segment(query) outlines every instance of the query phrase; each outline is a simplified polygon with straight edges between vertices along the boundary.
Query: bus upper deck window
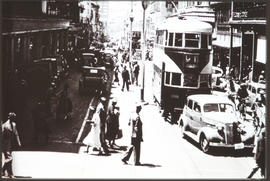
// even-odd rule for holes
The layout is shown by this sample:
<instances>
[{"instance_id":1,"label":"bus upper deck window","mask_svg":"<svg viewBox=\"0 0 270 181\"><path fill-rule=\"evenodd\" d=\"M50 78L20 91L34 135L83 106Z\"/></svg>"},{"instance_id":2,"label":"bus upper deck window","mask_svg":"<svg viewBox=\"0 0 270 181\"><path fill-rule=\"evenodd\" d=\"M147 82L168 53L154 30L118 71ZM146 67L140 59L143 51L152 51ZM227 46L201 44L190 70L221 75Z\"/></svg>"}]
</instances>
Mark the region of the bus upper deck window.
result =
<instances>
[{"instance_id":1,"label":"bus upper deck window","mask_svg":"<svg viewBox=\"0 0 270 181\"><path fill-rule=\"evenodd\" d=\"M208 37L209 41L208 39L209 45L210 47L212 44L212 36L210 34Z\"/></svg>"},{"instance_id":2,"label":"bus upper deck window","mask_svg":"<svg viewBox=\"0 0 270 181\"><path fill-rule=\"evenodd\" d=\"M199 34L194 34L186 33L185 36L185 43L186 47L193 47L198 48L199 46Z\"/></svg>"},{"instance_id":3,"label":"bus upper deck window","mask_svg":"<svg viewBox=\"0 0 270 181\"><path fill-rule=\"evenodd\" d=\"M175 46L180 47L182 47L182 33L176 33L175 36Z\"/></svg>"},{"instance_id":4,"label":"bus upper deck window","mask_svg":"<svg viewBox=\"0 0 270 181\"><path fill-rule=\"evenodd\" d=\"M173 46L174 34L175 33L169 33L169 46Z\"/></svg>"},{"instance_id":5,"label":"bus upper deck window","mask_svg":"<svg viewBox=\"0 0 270 181\"><path fill-rule=\"evenodd\" d=\"M207 48L207 35L203 34L201 36L201 48Z\"/></svg>"}]
</instances>

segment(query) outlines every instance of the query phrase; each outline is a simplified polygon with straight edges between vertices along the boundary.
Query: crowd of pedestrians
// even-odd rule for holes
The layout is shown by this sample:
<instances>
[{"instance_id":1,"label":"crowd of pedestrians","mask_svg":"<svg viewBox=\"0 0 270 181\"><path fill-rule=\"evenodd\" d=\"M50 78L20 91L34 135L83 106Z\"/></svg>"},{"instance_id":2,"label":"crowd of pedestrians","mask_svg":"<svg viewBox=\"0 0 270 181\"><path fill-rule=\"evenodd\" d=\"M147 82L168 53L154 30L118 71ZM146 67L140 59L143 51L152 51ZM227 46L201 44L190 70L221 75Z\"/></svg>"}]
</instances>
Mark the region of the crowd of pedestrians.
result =
<instances>
[{"instance_id":1,"label":"crowd of pedestrians","mask_svg":"<svg viewBox=\"0 0 270 181\"><path fill-rule=\"evenodd\" d=\"M86 153L89 153L91 149L99 155L110 155L110 149L121 149L121 146L116 144L116 140L122 138L123 134L121 128L120 130L119 118L121 114L121 109L118 104L117 98L112 99L108 107L107 112L105 106L106 101L106 97L100 97L99 102L97 106L91 119L87 121L91 124L90 131L84 139L83 142L86 146ZM114 69L114 77L113 82L115 86L118 86L121 91L127 90L128 92L130 89L130 84L138 85L139 68L139 64L137 62L133 63L130 63L127 53L123 52L121 56L119 54L114 57L115 68ZM131 116L129 120L129 124L132 128L131 137L131 144L128 148L122 161L126 165L132 153L134 152L134 165L140 165L140 143L143 141L142 136L142 122L140 116L140 112L142 107L139 103L135 105L136 109L136 112L131 114Z\"/></svg>"}]
</instances>

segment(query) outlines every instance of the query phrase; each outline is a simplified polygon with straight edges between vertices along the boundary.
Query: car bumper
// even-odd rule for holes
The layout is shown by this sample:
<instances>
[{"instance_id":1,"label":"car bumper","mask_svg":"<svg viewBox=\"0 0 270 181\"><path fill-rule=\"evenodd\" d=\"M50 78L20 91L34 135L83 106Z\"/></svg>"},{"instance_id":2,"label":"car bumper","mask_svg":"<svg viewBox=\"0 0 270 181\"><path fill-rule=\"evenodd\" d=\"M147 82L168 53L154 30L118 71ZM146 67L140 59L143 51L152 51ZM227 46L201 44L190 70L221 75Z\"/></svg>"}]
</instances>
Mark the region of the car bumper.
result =
<instances>
[{"instance_id":1,"label":"car bumper","mask_svg":"<svg viewBox=\"0 0 270 181\"><path fill-rule=\"evenodd\" d=\"M209 145L213 147L225 147L237 149L252 148L255 146L252 144L248 144L248 145L243 143L237 144L230 144L222 143L210 142Z\"/></svg>"}]
</instances>

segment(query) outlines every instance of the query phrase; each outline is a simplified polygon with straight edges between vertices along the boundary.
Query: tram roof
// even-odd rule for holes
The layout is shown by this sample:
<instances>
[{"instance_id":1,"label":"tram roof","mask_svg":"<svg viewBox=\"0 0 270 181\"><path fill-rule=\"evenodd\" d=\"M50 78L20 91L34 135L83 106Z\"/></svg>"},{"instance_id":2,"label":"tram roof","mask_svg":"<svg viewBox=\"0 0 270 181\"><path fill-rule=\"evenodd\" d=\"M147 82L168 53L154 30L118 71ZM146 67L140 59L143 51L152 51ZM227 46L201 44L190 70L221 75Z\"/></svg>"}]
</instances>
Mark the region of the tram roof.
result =
<instances>
[{"instance_id":1,"label":"tram roof","mask_svg":"<svg viewBox=\"0 0 270 181\"><path fill-rule=\"evenodd\" d=\"M196 33L200 32L207 33L212 33L212 26L208 23L193 19L188 19L190 20L184 19L179 19L176 17L172 17L174 18L169 18L163 23L157 27L157 30L167 30L170 32L192 32Z\"/></svg>"}]
</instances>

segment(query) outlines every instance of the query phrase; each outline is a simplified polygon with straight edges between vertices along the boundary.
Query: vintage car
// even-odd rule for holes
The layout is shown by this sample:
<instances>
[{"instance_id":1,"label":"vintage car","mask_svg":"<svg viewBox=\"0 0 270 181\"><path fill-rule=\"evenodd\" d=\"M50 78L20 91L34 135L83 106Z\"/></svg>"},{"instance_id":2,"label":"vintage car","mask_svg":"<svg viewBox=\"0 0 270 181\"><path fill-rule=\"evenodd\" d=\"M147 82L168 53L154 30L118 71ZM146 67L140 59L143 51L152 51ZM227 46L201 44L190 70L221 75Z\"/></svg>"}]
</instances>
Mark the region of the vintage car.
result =
<instances>
[{"instance_id":1,"label":"vintage car","mask_svg":"<svg viewBox=\"0 0 270 181\"><path fill-rule=\"evenodd\" d=\"M266 84L254 82L249 82L247 85L247 90L249 95L249 99L248 102L250 106L252 106L256 100L257 97L260 91L264 91L262 92L266 93Z\"/></svg>"},{"instance_id":2,"label":"vintage car","mask_svg":"<svg viewBox=\"0 0 270 181\"><path fill-rule=\"evenodd\" d=\"M82 60L81 65L84 66L94 66L97 62L97 61L96 57L94 53L90 53L84 52L86 53L82 53Z\"/></svg>"},{"instance_id":3,"label":"vintage car","mask_svg":"<svg viewBox=\"0 0 270 181\"><path fill-rule=\"evenodd\" d=\"M255 128L252 121L242 120L240 118L236 111L234 103L230 101L227 97L207 94L198 94L196 95L191 95L187 97L187 101L184 107L183 113L181 115L179 119L179 125L181 129L181 135L190 137L199 143L201 148L203 152L208 152L210 147L232 147L235 149L242 149L248 147L252 148L254 140L254 132Z\"/></svg>"},{"instance_id":4,"label":"vintage car","mask_svg":"<svg viewBox=\"0 0 270 181\"><path fill-rule=\"evenodd\" d=\"M97 90L105 90L107 85L107 80L108 82L109 75L106 70L105 67L97 67L83 66L82 68L82 72L81 76L79 80L79 93L81 94L84 92L93 92Z\"/></svg>"}]
</instances>

